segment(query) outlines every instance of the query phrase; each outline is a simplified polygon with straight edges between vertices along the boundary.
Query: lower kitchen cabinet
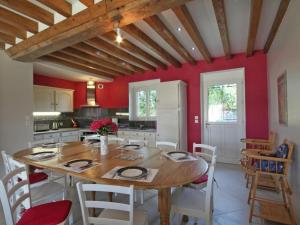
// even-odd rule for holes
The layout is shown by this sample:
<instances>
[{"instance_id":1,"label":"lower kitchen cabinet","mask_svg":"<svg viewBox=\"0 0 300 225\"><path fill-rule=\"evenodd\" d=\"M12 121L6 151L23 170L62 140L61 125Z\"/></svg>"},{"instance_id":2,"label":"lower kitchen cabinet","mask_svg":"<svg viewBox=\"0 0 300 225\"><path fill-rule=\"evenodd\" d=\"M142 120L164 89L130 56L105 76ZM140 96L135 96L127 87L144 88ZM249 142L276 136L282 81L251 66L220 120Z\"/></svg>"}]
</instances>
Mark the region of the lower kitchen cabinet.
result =
<instances>
[{"instance_id":1,"label":"lower kitchen cabinet","mask_svg":"<svg viewBox=\"0 0 300 225\"><path fill-rule=\"evenodd\" d=\"M139 140L146 140L148 142L148 146L151 147L155 147L156 143L156 132L152 132L134 131L125 131L119 130L118 133L118 137L124 138L128 140L130 139Z\"/></svg>"},{"instance_id":2,"label":"lower kitchen cabinet","mask_svg":"<svg viewBox=\"0 0 300 225\"><path fill-rule=\"evenodd\" d=\"M60 131L58 130L57 132L46 134L38 134L34 135L34 141L46 140L53 139L54 142L75 142L80 140L80 131L64 131L66 132Z\"/></svg>"}]
</instances>

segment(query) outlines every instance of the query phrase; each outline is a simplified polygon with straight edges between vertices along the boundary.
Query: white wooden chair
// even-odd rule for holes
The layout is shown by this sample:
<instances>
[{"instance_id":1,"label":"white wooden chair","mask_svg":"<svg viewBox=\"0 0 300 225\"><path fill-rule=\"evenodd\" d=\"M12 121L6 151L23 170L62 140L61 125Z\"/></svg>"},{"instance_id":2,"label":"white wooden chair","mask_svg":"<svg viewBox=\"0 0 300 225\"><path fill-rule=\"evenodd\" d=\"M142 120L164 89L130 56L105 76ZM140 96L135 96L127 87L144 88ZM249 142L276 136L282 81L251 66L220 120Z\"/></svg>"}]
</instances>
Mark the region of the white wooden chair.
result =
<instances>
[{"instance_id":1,"label":"white wooden chair","mask_svg":"<svg viewBox=\"0 0 300 225\"><path fill-rule=\"evenodd\" d=\"M33 205L37 205L57 200L60 200L65 199L65 190L66 192L64 185L60 184L56 182L51 181L47 180L31 184L29 183L31 191L31 202ZM5 168L6 174L9 174L10 172L19 168L23 168L27 169L25 165L13 159L11 155L6 154L5 151L2 151L2 156L5 162ZM20 182L18 181L28 180L27 173L20 173L17 181Z\"/></svg>"},{"instance_id":2,"label":"white wooden chair","mask_svg":"<svg viewBox=\"0 0 300 225\"><path fill-rule=\"evenodd\" d=\"M136 144L146 147L144 146L148 146L148 141L146 140L133 139L129 139L128 142L130 144Z\"/></svg>"},{"instance_id":3,"label":"white wooden chair","mask_svg":"<svg viewBox=\"0 0 300 225\"><path fill-rule=\"evenodd\" d=\"M111 144L124 144L126 140L124 139L126 138L121 138L113 135L109 135L108 138L108 143Z\"/></svg>"},{"instance_id":4,"label":"white wooden chair","mask_svg":"<svg viewBox=\"0 0 300 225\"><path fill-rule=\"evenodd\" d=\"M28 147L31 148L37 147L43 145L41 144L51 143L55 143L55 141L52 137L52 139L45 139L39 140L28 142Z\"/></svg>"},{"instance_id":5,"label":"white wooden chair","mask_svg":"<svg viewBox=\"0 0 300 225\"><path fill-rule=\"evenodd\" d=\"M5 176L0 181L0 196L3 210L5 218L6 225L31 225L33 221L36 224L56 224L61 225L65 224L71 209L72 202L68 200L58 201L31 207L31 198L29 185L28 179L24 179L18 182L18 178L23 175L20 174L26 174L26 170L25 167L21 167L11 171ZM25 205L30 206L21 214Z\"/></svg>"},{"instance_id":6,"label":"white wooden chair","mask_svg":"<svg viewBox=\"0 0 300 225\"><path fill-rule=\"evenodd\" d=\"M173 142L161 141L157 141L156 144L156 148L158 148L165 149L163 148L170 149L174 149L176 152L178 145L178 144Z\"/></svg>"},{"instance_id":7,"label":"white wooden chair","mask_svg":"<svg viewBox=\"0 0 300 225\"><path fill-rule=\"evenodd\" d=\"M210 165L208 173L208 177L207 186L205 191L189 187L181 187L177 189L173 192L172 196L171 211L171 215L175 213L176 214L191 216L197 219L201 219L201 218L205 220L205 225L210 225L211 223L213 204L213 186L214 172L215 166ZM215 155L212 160L215 161Z\"/></svg>"},{"instance_id":8,"label":"white wooden chair","mask_svg":"<svg viewBox=\"0 0 300 225\"><path fill-rule=\"evenodd\" d=\"M134 205L133 198L133 186L127 187L107 185L97 184L82 184L81 182L77 182L77 188L81 209L83 221L83 225L97 224L102 225L102 224L117 225L148 225L148 217L146 212L133 209ZM120 194L124 194L129 196L129 204L114 202L103 201L91 200L87 200L86 194L85 192L94 192L112 192ZM89 209L103 209L97 217L89 215Z\"/></svg>"}]
</instances>

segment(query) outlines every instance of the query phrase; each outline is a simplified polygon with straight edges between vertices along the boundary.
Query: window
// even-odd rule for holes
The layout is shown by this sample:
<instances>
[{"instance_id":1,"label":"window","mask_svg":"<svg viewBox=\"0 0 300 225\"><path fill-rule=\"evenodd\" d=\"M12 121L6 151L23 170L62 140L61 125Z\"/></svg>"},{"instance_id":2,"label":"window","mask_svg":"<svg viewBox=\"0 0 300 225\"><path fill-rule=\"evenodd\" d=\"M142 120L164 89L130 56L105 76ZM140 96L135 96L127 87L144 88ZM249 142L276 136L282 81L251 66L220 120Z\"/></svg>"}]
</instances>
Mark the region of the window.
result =
<instances>
[{"instance_id":1,"label":"window","mask_svg":"<svg viewBox=\"0 0 300 225\"><path fill-rule=\"evenodd\" d=\"M224 85L220 85L212 86L208 87L208 121L211 122L236 122L237 120L237 84L222 84Z\"/></svg>"},{"instance_id":2,"label":"window","mask_svg":"<svg viewBox=\"0 0 300 225\"><path fill-rule=\"evenodd\" d=\"M142 119L149 120L152 118L153 120L156 116L156 109L157 95L157 91L154 89L150 89L146 88L143 90L139 90L135 91L135 95L136 115L136 119Z\"/></svg>"}]
</instances>

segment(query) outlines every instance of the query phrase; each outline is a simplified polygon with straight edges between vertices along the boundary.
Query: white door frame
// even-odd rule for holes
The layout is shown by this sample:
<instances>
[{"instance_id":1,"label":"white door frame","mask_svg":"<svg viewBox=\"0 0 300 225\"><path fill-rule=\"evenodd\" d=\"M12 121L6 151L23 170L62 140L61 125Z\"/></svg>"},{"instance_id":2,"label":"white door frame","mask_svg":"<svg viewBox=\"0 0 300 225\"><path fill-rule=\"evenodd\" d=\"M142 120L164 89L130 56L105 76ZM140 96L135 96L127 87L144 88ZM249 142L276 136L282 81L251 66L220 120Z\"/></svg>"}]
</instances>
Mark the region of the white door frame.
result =
<instances>
[{"instance_id":1,"label":"white door frame","mask_svg":"<svg viewBox=\"0 0 300 225\"><path fill-rule=\"evenodd\" d=\"M200 73L200 83L201 81L200 88L200 96L201 126L201 142L205 141L204 140L205 125L204 106L205 101L204 100L204 81L205 77L210 76L212 81L213 80L220 80L220 76L225 75L219 73L229 73L228 76L226 74L226 78L237 78L236 74L232 75L231 72L236 71L240 71L242 75L242 93L241 91L242 97L241 95L242 101L242 106L241 110L242 114L242 121L241 121L243 125L242 130L243 136L245 136L246 132L246 113L245 106L246 108L245 97L245 68L236 68L234 69L222 70Z\"/></svg>"}]
</instances>

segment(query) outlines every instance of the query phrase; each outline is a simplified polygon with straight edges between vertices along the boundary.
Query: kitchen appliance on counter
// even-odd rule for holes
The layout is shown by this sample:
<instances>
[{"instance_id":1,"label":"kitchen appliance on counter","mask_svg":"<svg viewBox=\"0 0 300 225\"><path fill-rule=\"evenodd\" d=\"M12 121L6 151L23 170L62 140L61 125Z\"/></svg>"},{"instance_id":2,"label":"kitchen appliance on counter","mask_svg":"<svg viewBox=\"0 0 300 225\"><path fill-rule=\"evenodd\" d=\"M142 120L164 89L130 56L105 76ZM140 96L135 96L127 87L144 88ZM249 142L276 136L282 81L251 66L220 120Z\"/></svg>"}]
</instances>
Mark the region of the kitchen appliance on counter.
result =
<instances>
[{"instance_id":1,"label":"kitchen appliance on counter","mask_svg":"<svg viewBox=\"0 0 300 225\"><path fill-rule=\"evenodd\" d=\"M49 131L50 129L49 123L37 123L35 124L34 125L34 132L40 132Z\"/></svg>"}]
</instances>

